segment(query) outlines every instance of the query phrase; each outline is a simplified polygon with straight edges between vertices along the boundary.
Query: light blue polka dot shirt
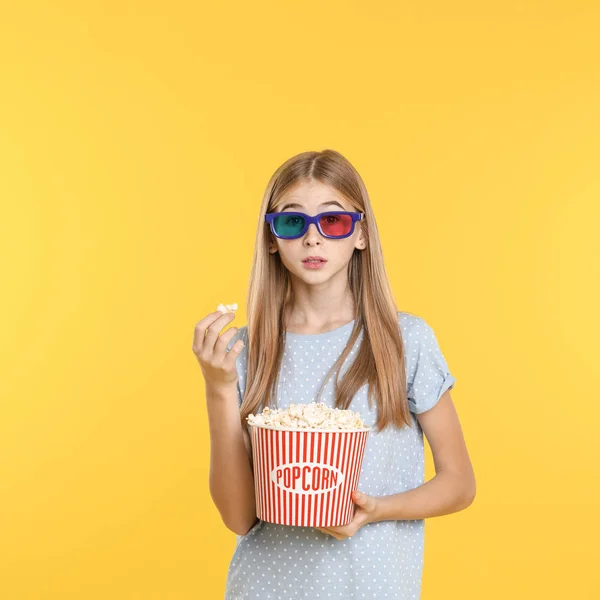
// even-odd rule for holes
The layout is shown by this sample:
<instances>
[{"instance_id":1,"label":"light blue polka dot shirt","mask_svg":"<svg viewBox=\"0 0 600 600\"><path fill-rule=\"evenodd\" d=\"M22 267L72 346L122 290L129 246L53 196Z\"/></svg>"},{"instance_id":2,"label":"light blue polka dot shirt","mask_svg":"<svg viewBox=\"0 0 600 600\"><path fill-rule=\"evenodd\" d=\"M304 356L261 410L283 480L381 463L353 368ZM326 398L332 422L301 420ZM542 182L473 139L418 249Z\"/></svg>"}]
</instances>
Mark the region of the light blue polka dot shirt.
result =
<instances>
[{"instance_id":1,"label":"light blue polka dot shirt","mask_svg":"<svg viewBox=\"0 0 600 600\"><path fill-rule=\"evenodd\" d=\"M225 600L266 600L317 599L330 600L379 599L416 600L420 599L424 543L424 520L381 521L365 525L352 537L340 540L311 527L279 525L260 520L245 536L237 536L236 547L228 569ZM358 486L359 490L374 496L392 495L424 484L424 443L422 431L414 415L432 408L446 390L453 388L455 380L440 349L433 329L420 317L399 311L398 322L405 347L407 376L407 392L413 428L389 426L381 432L373 430L369 433ZM277 392L277 407L284 408L291 404L314 402L321 383L349 340L354 321L320 334L298 334L287 332L280 380ZM247 370L247 326L243 326L228 344L228 349L241 337L246 345L237 359L239 403L243 399ZM364 422L373 426L376 421L376 406L369 408L367 383L355 395L349 408L360 413ZM333 384L331 377L320 398L328 406L334 407ZM341 370L340 379L356 356L362 337L362 332Z\"/></svg>"}]
</instances>

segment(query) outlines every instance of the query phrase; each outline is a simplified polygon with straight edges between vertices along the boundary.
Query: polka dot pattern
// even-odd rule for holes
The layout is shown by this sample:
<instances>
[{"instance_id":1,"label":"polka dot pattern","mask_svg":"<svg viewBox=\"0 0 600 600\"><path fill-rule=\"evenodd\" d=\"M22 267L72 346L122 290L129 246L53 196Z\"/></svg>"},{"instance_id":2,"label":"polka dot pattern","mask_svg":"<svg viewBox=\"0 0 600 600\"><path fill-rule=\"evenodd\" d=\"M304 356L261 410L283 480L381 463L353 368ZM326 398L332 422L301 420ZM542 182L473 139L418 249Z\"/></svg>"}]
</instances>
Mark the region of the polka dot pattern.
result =
<instances>
[{"instance_id":1,"label":"polka dot pattern","mask_svg":"<svg viewBox=\"0 0 600 600\"><path fill-rule=\"evenodd\" d=\"M321 599L325 600L376 599L418 600L420 596L424 542L424 520L382 521L365 525L351 538L339 540L312 527L284 526L260 520L245 536L239 536L228 571L225 600L262 600ZM374 496L392 495L418 486L424 482L424 452L423 433L414 415L432 408L444 392L454 386L455 379L450 373L432 328L420 317L399 311L398 322L405 346L407 377L407 390L412 428L390 426L381 432L370 431L357 489ZM283 408L292 403L312 403L326 374L340 355L349 339L354 321L330 331L318 334L301 334L287 333L277 394L277 406ZM228 344L228 349L241 337L246 344L237 359L239 403L243 400L247 368L247 327L243 326ZM359 412L366 423L373 425L376 421L376 407L368 407L368 384L364 384L354 396L350 408ZM325 386L321 400L329 406L334 407L333 376ZM362 339L361 333L341 370L340 379L355 358Z\"/></svg>"}]
</instances>

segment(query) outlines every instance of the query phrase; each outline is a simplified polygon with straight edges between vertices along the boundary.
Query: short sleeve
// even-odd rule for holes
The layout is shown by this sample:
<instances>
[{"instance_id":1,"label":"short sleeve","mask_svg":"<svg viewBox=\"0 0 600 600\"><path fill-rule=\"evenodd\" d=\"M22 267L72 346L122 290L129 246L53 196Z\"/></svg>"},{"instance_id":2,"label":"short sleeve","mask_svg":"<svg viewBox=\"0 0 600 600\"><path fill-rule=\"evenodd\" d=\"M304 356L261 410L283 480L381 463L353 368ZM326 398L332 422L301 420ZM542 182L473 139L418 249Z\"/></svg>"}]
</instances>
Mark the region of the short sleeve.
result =
<instances>
[{"instance_id":1,"label":"short sleeve","mask_svg":"<svg viewBox=\"0 0 600 600\"><path fill-rule=\"evenodd\" d=\"M407 373L407 392L410 411L418 415L432 408L446 391L452 389L455 383L455 378L450 372L445 358L439 346L437 338L431 326L419 317L412 317L412 323L406 328L405 339L405 349Z\"/></svg>"},{"instance_id":2,"label":"short sleeve","mask_svg":"<svg viewBox=\"0 0 600 600\"><path fill-rule=\"evenodd\" d=\"M227 351L229 351L234 344L240 339L244 342L244 346L236 359L236 367L238 375L238 405L241 407L245 391L245 389L248 361L248 352L247 325L239 328L237 333L230 341L227 346Z\"/></svg>"}]
</instances>

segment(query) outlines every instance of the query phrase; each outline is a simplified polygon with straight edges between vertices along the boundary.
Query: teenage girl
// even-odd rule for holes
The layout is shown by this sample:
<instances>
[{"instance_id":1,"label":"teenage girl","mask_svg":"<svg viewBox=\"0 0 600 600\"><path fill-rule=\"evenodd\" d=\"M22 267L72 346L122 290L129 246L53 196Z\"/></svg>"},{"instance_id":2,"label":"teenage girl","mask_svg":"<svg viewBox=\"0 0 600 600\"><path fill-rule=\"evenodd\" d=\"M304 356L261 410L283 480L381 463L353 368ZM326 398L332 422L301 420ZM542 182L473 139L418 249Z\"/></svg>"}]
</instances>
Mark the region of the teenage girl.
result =
<instances>
[{"instance_id":1,"label":"teenage girl","mask_svg":"<svg viewBox=\"0 0 600 600\"><path fill-rule=\"evenodd\" d=\"M299 153L285 162L273 175L263 196L247 300L248 325L219 332L234 320L234 313L211 312L195 326L193 349L204 375L211 444L209 491L226 527L237 534L237 543L228 571L225 599L396 599L420 599L425 518L460 511L474 502L475 478L450 391L455 383L431 326L421 317L397 309L386 273L376 222L365 185L355 168L337 151ZM364 422L373 426L367 440L352 522L345 526L325 528L280 525L257 519L251 445L246 417L268 406L273 408L318 401L337 408L358 411ZM424 433L431 448L437 474L424 484Z\"/></svg>"}]
</instances>

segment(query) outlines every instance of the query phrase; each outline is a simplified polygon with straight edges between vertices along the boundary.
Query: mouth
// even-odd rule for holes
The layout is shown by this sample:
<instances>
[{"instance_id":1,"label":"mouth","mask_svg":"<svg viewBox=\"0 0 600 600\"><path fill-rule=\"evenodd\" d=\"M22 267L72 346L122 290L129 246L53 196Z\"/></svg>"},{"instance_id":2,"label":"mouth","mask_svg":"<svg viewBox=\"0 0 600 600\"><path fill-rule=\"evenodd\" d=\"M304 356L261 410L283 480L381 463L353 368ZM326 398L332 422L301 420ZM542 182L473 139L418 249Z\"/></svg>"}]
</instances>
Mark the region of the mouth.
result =
<instances>
[{"instance_id":1,"label":"mouth","mask_svg":"<svg viewBox=\"0 0 600 600\"><path fill-rule=\"evenodd\" d=\"M318 270L324 268L327 261L325 259L315 258L309 258L302 261L304 268L310 270Z\"/></svg>"}]
</instances>

